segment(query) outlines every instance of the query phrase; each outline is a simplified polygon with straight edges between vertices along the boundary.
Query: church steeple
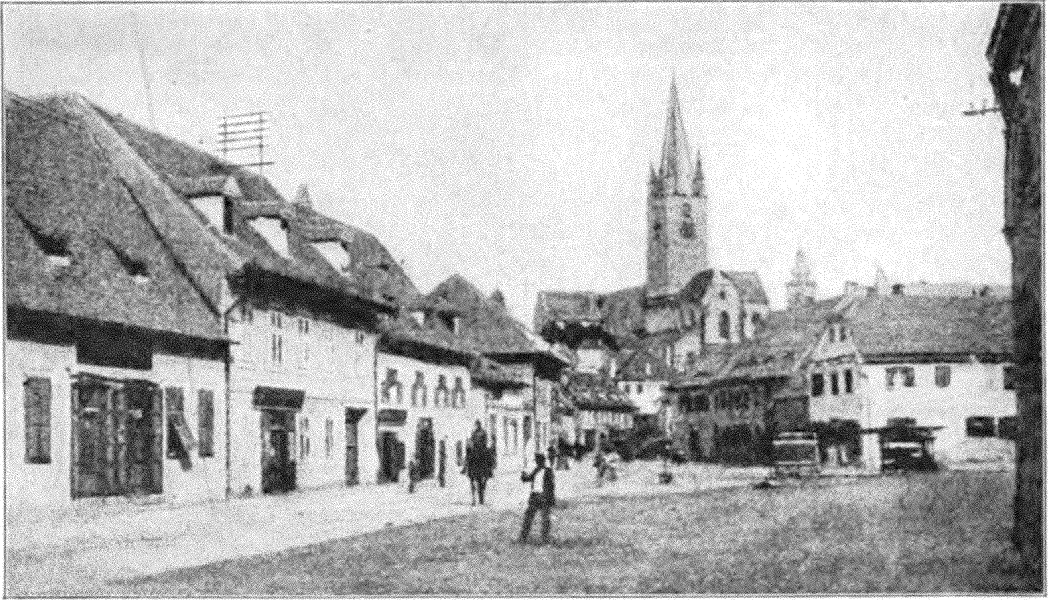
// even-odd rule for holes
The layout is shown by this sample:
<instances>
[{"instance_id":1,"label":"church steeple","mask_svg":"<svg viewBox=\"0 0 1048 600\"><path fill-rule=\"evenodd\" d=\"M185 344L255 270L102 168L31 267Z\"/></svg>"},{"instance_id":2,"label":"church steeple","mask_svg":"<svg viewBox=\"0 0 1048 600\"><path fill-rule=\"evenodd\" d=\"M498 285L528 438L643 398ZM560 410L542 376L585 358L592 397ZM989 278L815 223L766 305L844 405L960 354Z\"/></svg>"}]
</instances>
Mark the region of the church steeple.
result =
<instances>
[{"instance_id":1,"label":"church steeple","mask_svg":"<svg viewBox=\"0 0 1048 600\"><path fill-rule=\"evenodd\" d=\"M706 194L703 169L702 166L701 152L696 149L696 163L694 175L692 182L692 195L696 196L703 199L707 198Z\"/></svg>"},{"instance_id":2,"label":"church steeple","mask_svg":"<svg viewBox=\"0 0 1048 600\"><path fill-rule=\"evenodd\" d=\"M683 118L679 100L675 77L671 82L658 175L663 181L666 192L681 195L688 195L693 176L691 165L691 152L683 122Z\"/></svg>"},{"instance_id":3,"label":"church steeple","mask_svg":"<svg viewBox=\"0 0 1048 600\"><path fill-rule=\"evenodd\" d=\"M796 255L795 264L791 272L792 278L786 285L787 291L787 309L813 303L816 298L817 285L813 277L804 250L799 248Z\"/></svg>"}]
</instances>

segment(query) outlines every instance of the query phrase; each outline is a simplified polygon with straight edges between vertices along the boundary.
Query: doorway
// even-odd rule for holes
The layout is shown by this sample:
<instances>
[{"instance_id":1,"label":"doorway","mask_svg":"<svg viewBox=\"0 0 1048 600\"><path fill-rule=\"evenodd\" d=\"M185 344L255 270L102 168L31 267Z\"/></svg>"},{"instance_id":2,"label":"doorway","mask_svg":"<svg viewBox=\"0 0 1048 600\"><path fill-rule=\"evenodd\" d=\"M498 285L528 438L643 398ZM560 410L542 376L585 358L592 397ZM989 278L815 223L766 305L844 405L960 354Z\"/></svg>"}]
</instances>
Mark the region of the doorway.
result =
<instances>
[{"instance_id":1,"label":"doorway","mask_svg":"<svg viewBox=\"0 0 1048 600\"><path fill-rule=\"evenodd\" d=\"M416 436L415 459L418 471L418 475L420 479L425 479L433 477L434 473L435 459L435 442L432 422L432 418L421 418L418 424L418 428Z\"/></svg>"},{"instance_id":2,"label":"doorway","mask_svg":"<svg viewBox=\"0 0 1048 600\"><path fill-rule=\"evenodd\" d=\"M346 461L345 468L345 482L347 486L359 485L359 423L364 411L360 409L347 408L345 411L345 457Z\"/></svg>"},{"instance_id":3,"label":"doorway","mask_svg":"<svg viewBox=\"0 0 1048 600\"><path fill-rule=\"evenodd\" d=\"M284 493L292 491L296 488L296 464L293 459L294 453L295 425L294 412L286 410L264 409L261 412L262 457L262 490L263 494Z\"/></svg>"},{"instance_id":4,"label":"doorway","mask_svg":"<svg viewBox=\"0 0 1048 600\"><path fill-rule=\"evenodd\" d=\"M398 482L399 474L404 467L404 460L405 456L404 443L399 440L396 432L384 431L380 434L378 443L379 449L379 481L383 483L388 482Z\"/></svg>"}]
</instances>

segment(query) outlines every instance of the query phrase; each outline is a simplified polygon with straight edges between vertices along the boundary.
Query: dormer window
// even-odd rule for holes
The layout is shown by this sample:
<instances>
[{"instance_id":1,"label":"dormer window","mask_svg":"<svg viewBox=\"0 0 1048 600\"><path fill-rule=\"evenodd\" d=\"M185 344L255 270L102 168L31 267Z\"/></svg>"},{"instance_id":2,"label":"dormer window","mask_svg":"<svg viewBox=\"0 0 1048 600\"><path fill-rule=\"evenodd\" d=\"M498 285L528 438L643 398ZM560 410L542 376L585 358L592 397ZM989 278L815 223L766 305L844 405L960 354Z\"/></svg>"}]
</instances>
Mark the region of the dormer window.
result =
<instances>
[{"instance_id":1,"label":"dormer window","mask_svg":"<svg viewBox=\"0 0 1048 600\"><path fill-rule=\"evenodd\" d=\"M414 321L418 326L424 325L425 321L425 312L420 310L411 312Z\"/></svg>"},{"instance_id":2,"label":"dormer window","mask_svg":"<svg viewBox=\"0 0 1048 600\"><path fill-rule=\"evenodd\" d=\"M113 252L125 270L131 277L136 284L141 284L149 281L149 275L147 265L144 261L133 257L111 241L107 240L107 244Z\"/></svg>"},{"instance_id":3,"label":"dormer window","mask_svg":"<svg viewBox=\"0 0 1048 600\"><path fill-rule=\"evenodd\" d=\"M68 248L68 244L67 240L56 235L50 235L46 234L27 219L20 213L15 212L19 218L31 235L38 248L44 253L50 264L56 267L68 267L71 263L71 254Z\"/></svg>"},{"instance_id":4,"label":"dormer window","mask_svg":"<svg viewBox=\"0 0 1048 600\"><path fill-rule=\"evenodd\" d=\"M452 325L451 329L452 333L456 334L460 334L461 322L461 318L458 316L453 316L451 320Z\"/></svg>"},{"instance_id":5,"label":"dormer window","mask_svg":"<svg viewBox=\"0 0 1048 600\"><path fill-rule=\"evenodd\" d=\"M290 259L288 243L287 228L286 223L281 219L277 217L259 217L251 220L250 223L252 227L257 233L263 237L269 246L284 258Z\"/></svg>"},{"instance_id":6,"label":"dormer window","mask_svg":"<svg viewBox=\"0 0 1048 600\"><path fill-rule=\"evenodd\" d=\"M210 195L206 196L201 196L190 199L191 204L204 216L211 225L226 235L232 234L232 209L231 202L225 197L221 195Z\"/></svg>"},{"instance_id":7,"label":"dormer window","mask_svg":"<svg viewBox=\"0 0 1048 600\"><path fill-rule=\"evenodd\" d=\"M316 242L312 245L325 259L334 268L342 274L351 270L352 261L347 248L341 241L332 240L330 241Z\"/></svg>"}]
</instances>

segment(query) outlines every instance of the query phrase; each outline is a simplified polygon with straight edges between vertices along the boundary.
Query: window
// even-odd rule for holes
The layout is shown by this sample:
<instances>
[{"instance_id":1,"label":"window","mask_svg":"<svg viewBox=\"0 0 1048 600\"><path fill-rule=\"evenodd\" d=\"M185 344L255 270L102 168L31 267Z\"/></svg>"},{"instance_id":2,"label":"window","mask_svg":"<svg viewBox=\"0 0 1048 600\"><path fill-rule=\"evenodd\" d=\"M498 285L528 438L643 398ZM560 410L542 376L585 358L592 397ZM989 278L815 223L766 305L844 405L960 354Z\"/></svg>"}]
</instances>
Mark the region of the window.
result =
<instances>
[{"instance_id":1,"label":"window","mask_svg":"<svg viewBox=\"0 0 1048 600\"><path fill-rule=\"evenodd\" d=\"M456 443L456 465L461 467L464 459L463 443L460 439Z\"/></svg>"},{"instance_id":2,"label":"window","mask_svg":"<svg viewBox=\"0 0 1048 600\"><path fill-rule=\"evenodd\" d=\"M465 391L462 378L457 376L455 379L455 384L452 393L452 407L461 407L465 406Z\"/></svg>"},{"instance_id":3,"label":"window","mask_svg":"<svg viewBox=\"0 0 1048 600\"><path fill-rule=\"evenodd\" d=\"M637 393L639 394L643 394L643 390L644 388L643 384L639 383L637 385Z\"/></svg>"},{"instance_id":4,"label":"window","mask_svg":"<svg viewBox=\"0 0 1048 600\"><path fill-rule=\"evenodd\" d=\"M830 377L830 386L832 395L839 395L840 391L839 386L839 377L837 372L831 372Z\"/></svg>"},{"instance_id":5,"label":"window","mask_svg":"<svg viewBox=\"0 0 1048 600\"><path fill-rule=\"evenodd\" d=\"M531 434L531 419L528 415L523 417L522 432L522 437L525 444L530 440Z\"/></svg>"},{"instance_id":6,"label":"window","mask_svg":"<svg viewBox=\"0 0 1048 600\"><path fill-rule=\"evenodd\" d=\"M325 421L325 457L330 457L334 446L334 420L328 417Z\"/></svg>"},{"instance_id":7,"label":"window","mask_svg":"<svg viewBox=\"0 0 1048 600\"><path fill-rule=\"evenodd\" d=\"M282 364L283 348L283 336L279 334L271 334L271 359L274 364Z\"/></svg>"},{"instance_id":8,"label":"window","mask_svg":"<svg viewBox=\"0 0 1048 600\"><path fill-rule=\"evenodd\" d=\"M245 303L240 306L240 317L242 322L249 323L253 323L253 308L249 305Z\"/></svg>"},{"instance_id":9,"label":"window","mask_svg":"<svg viewBox=\"0 0 1048 600\"><path fill-rule=\"evenodd\" d=\"M49 378L35 377L28 377L24 384L25 432L26 462L34 464L49 464L51 460L50 430L51 426L51 403L52 397L51 382Z\"/></svg>"},{"instance_id":10,"label":"window","mask_svg":"<svg viewBox=\"0 0 1048 600\"><path fill-rule=\"evenodd\" d=\"M721 289L718 294L719 299L724 300L726 299L726 291L723 289Z\"/></svg>"},{"instance_id":11,"label":"window","mask_svg":"<svg viewBox=\"0 0 1048 600\"><path fill-rule=\"evenodd\" d=\"M300 459L303 460L310 455L310 446L309 423L308 417L303 417L300 422L299 431L300 429L300 443L299 447Z\"/></svg>"},{"instance_id":12,"label":"window","mask_svg":"<svg viewBox=\"0 0 1048 600\"><path fill-rule=\"evenodd\" d=\"M168 458L187 460L195 442L187 425L184 414L184 393L182 388L170 387L165 389L166 410L168 421L168 434L166 454Z\"/></svg>"},{"instance_id":13,"label":"window","mask_svg":"<svg viewBox=\"0 0 1048 600\"><path fill-rule=\"evenodd\" d=\"M694 351L689 351L686 355L686 365L689 369L694 366L696 359L696 355Z\"/></svg>"},{"instance_id":14,"label":"window","mask_svg":"<svg viewBox=\"0 0 1048 600\"><path fill-rule=\"evenodd\" d=\"M447 386L446 375L440 374L438 377L438 382L434 397L434 406L449 406L449 391Z\"/></svg>"},{"instance_id":15,"label":"window","mask_svg":"<svg viewBox=\"0 0 1048 600\"><path fill-rule=\"evenodd\" d=\"M509 433L509 418L504 416L503 425L503 431L504 447L507 451L509 448L509 440L510 442Z\"/></svg>"},{"instance_id":16,"label":"window","mask_svg":"<svg viewBox=\"0 0 1048 600\"><path fill-rule=\"evenodd\" d=\"M695 408L699 411L708 411L710 406L709 400L709 396L705 394L702 394L697 397L697 402Z\"/></svg>"},{"instance_id":17,"label":"window","mask_svg":"<svg viewBox=\"0 0 1048 600\"><path fill-rule=\"evenodd\" d=\"M719 331L721 339L729 339L730 335L730 318L729 314L725 311L721 311L719 318Z\"/></svg>"},{"instance_id":18,"label":"window","mask_svg":"<svg viewBox=\"0 0 1048 600\"><path fill-rule=\"evenodd\" d=\"M814 373L811 377L811 394L813 397L822 396L824 389L824 375L820 373Z\"/></svg>"},{"instance_id":19,"label":"window","mask_svg":"<svg viewBox=\"0 0 1048 600\"><path fill-rule=\"evenodd\" d=\"M515 420L511 421L511 425L513 440L513 448L516 449L519 447L518 442L518 422Z\"/></svg>"},{"instance_id":20,"label":"window","mask_svg":"<svg viewBox=\"0 0 1048 600\"><path fill-rule=\"evenodd\" d=\"M199 456L203 458L214 456L214 393L210 390L198 390L198 422Z\"/></svg>"},{"instance_id":21,"label":"window","mask_svg":"<svg viewBox=\"0 0 1048 600\"><path fill-rule=\"evenodd\" d=\"M760 322L760 315L757 313L753 313L751 316L751 321L754 327L758 326Z\"/></svg>"},{"instance_id":22,"label":"window","mask_svg":"<svg viewBox=\"0 0 1048 600\"><path fill-rule=\"evenodd\" d=\"M270 315L271 317L271 326L278 328L282 328L282 315L280 311L273 310Z\"/></svg>"},{"instance_id":23,"label":"window","mask_svg":"<svg viewBox=\"0 0 1048 600\"><path fill-rule=\"evenodd\" d=\"M995 419L990 416L973 416L966 419L966 435L969 437L993 437L995 434Z\"/></svg>"},{"instance_id":24,"label":"window","mask_svg":"<svg viewBox=\"0 0 1048 600\"><path fill-rule=\"evenodd\" d=\"M411 402L412 406L420 406L425 407L427 402L427 391L425 385L423 372L419 371L416 371L415 380L412 387L411 398Z\"/></svg>"},{"instance_id":25,"label":"window","mask_svg":"<svg viewBox=\"0 0 1048 600\"><path fill-rule=\"evenodd\" d=\"M1007 416L998 418L998 425L997 429L999 437L1004 439L1013 440L1017 440L1018 426L1017 416Z\"/></svg>"},{"instance_id":26,"label":"window","mask_svg":"<svg viewBox=\"0 0 1048 600\"><path fill-rule=\"evenodd\" d=\"M1015 390L1015 381L1014 366L1005 366L1003 369L1003 390Z\"/></svg>"},{"instance_id":27,"label":"window","mask_svg":"<svg viewBox=\"0 0 1048 600\"><path fill-rule=\"evenodd\" d=\"M845 393L851 393L854 391L853 372L851 369L846 369L844 372L844 385Z\"/></svg>"},{"instance_id":28,"label":"window","mask_svg":"<svg viewBox=\"0 0 1048 600\"><path fill-rule=\"evenodd\" d=\"M847 331L845 327L841 326L839 330L839 341L846 341L848 338Z\"/></svg>"},{"instance_id":29,"label":"window","mask_svg":"<svg viewBox=\"0 0 1048 600\"><path fill-rule=\"evenodd\" d=\"M830 342L832 343L836 341L836 326L831 326L829 329L828 335L829 341Z\"/></svg>"},{"instance_id":30,"label":"window","mask_svg":"<svg viewBox=\"0 0 1048 600\"><path fill-rule=\"evenodd\" d=\"M902 376L902 385L905 387L914 387L916 384L914 367L890 367L885 370L886 376L886 389L891 390L895 388L897 374Z\"/></svg>"},{"instance_id":31,"label":"window","mask_svg":"<svg viewBox=\"0 0 1048 600\"><path fill-rule=\"evenodd\" d=\"M951 376L951 367L948 365L936 365L934 373L935 377L935 383L937 387L944 388L950 386Z\"/></svg>"}]
</instances>

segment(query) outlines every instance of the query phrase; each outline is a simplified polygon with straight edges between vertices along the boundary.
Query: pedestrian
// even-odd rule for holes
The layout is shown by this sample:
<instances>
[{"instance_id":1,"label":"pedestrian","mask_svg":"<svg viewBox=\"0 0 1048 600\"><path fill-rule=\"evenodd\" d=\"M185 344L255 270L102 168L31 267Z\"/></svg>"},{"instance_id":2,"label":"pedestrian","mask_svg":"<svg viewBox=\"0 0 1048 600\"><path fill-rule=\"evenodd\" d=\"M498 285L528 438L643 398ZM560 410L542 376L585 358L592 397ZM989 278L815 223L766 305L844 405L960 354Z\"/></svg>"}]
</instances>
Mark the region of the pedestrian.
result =
<instances>
[{"instance_id":1,"label":"pedestrian","mask_svg":"<svg viewBox=\"0 0 1048 600\"><path fill-rule=\"evenodd\" d=\"M441 488L445 487L445 479L447 455L446 454L446 444L444 439L439 445L438 462L438 471L437 475L438 483Z\"/></svg>"},{"instance_id":2,"label":"pedestrian","mask_svg":"<svg viewBox=\"0 0 1048 600\"><path fill-rule=\"evenodd\" d=\"M603 485L605 472L607 463L601 448L598 446L594 454L594 459L593 466L595 467L597 480L597 487L601 487Z\"/></svg>"},{"instance_id":3,"label":"pedestrian","mask_svg":"<svg viewBox=\"0 0 1048 600\"><path fill-rule=\"evenodd\" d=\"M413 457L408 464L408 493L414 493L415 486L418 479L418 467L415 459Z\"/></svg>"},{"instance_id":4,"label":"pedestrian","mask_svg":"<svg viewBox=\"0 0 1048 600\"><path fill-rule=\"evenodd\" d=\"M541 512L541 535L543 543L549 543L550 539L551 517L551 511L555 503L554 476L553 470L546 465L545 457L541 452L534 455L535 467L531 473L522 472L521 477L523 482L531 482L531 488L524 516L519 540L522 544L527 543L532 523L536 513ZM535 485L537 480L541 480L541 488L537 491Z\"/></svg>"},{"instance_id":5,"label":"pedestrian","mask_svg":"<svg viewBox=\"0 0 1048 600\"><path fill-rule=\"evenodd\" d=\"M493 473L491 454L488 449L487 436L478 420L475 424L475 428L467 444L465 456L465 464L462 472L467 475L470 482L471 496L471 505L476 505L479 500L480 505L485 505L485 489L487 481Z\"/></svg>"}]
</instances>

